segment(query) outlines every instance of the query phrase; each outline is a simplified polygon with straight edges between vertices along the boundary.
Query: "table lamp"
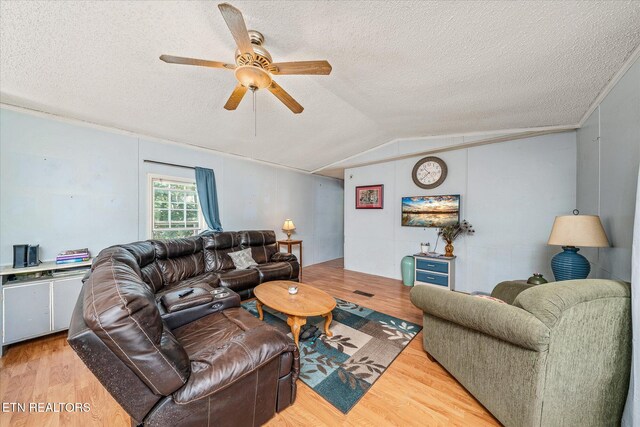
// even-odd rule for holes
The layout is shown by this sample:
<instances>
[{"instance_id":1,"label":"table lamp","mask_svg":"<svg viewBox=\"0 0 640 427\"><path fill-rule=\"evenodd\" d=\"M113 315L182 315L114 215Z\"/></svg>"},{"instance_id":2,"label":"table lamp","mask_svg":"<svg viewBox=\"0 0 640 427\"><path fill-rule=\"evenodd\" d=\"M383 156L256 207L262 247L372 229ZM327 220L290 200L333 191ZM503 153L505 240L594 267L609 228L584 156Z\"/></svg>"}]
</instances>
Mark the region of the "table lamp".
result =
<instances>
[{"instance_id":1,"label":"table lamp","mask_svg":"<svg viewBox=\"0 0 640 427\"><path fill-rule=\"evenodd\" d=\"M292 220L290 219L286 219L282 228L282 229L287 235L287 240L291 240L291 232L296 228Z\"/></svg>"},{"instance_id":2,"label":"table lamp","mask_svg":"<svg viewBox=\"0 0 640 427\"><path fill-rule=\"evenodd\" d=\"M547 245L562 245L563 252L557 254L552 258L551 266L556 281L583 279L587 277L590 271L589 261L583 256L577 253L580 249L576 246L591 247L608 247L609 243L599 217L595 215L577 215L556 216Z\"/></svg>"}]
</instances>

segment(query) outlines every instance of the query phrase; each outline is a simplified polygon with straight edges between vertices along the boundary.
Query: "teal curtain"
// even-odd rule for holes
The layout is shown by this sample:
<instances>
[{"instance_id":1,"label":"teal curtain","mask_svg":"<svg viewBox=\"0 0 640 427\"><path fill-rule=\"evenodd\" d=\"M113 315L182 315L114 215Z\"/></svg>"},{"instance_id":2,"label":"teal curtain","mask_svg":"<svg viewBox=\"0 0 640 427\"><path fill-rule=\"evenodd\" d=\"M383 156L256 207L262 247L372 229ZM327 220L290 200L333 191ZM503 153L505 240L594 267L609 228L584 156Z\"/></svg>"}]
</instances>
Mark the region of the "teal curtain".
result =
<instances>
[{"instance_id":1,"label":"teal curtain","mask_svg":"<svg viewBox=\"0 0 640 427\"><path fill-rule=\"evenodd\" d=\"M214 170L206 168L195 167L196 184L199 200L204 217L209 229L216 231L223 231L220 220L215 177Z\"/></svg>"}]
</instances>

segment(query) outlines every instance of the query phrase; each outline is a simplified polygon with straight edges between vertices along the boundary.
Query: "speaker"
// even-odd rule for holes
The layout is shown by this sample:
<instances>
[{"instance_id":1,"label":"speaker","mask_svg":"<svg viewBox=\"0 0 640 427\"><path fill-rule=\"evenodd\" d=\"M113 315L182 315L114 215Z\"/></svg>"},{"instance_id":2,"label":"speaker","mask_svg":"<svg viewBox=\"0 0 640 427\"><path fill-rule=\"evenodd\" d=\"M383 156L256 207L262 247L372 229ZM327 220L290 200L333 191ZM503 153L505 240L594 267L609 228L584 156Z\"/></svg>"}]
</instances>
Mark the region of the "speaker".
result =
<instances>
[{"instance_id":1,"label":"speaker","mask_svg":"<svg viewBox=\"0 0 640 427\"><path fill-rule=\"evenodd\" d=\"M30 245L28 246L27 257L27 266L30 267L37 266L40 264L39 255L39 245Z\"/></svg>"},{"instance_id":2,"label":"speaker","mask_svg":"<svg viewBox=\"0 0 640 427\"><path fill-rule=\"evenodd\" d=\"M28 251L29 245L22 244L20 245L13 245L13 268L20 268L27 267Z\"/></svg>"},{"instance_id":3,"label":"speaker","mask_svg":"<svg viewBox=\"0 0 640 427\"><path fill-rule=\"evenodd\" d=\"M32 267L40 265L39 254L39 245L32 245L22 244L20 245L13 245L13 268L17 268Z\"/></svg>"}]
</instances>

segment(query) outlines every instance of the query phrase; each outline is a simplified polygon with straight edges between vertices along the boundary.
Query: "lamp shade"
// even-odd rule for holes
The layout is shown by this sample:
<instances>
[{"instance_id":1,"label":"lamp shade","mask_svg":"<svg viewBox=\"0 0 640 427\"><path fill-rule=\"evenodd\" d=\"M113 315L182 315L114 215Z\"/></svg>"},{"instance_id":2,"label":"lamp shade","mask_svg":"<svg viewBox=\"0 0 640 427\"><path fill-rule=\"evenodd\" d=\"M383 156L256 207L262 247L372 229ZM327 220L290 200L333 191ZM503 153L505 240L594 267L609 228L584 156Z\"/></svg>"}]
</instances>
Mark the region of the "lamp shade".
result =
<instances>
[{"instance_id":1,"label":"lamp shade","mask_svg":"<svg viewBox=\"0 0 640 427\"><path fill-rule=\"evenodd\" d=\"M599 217L595 215L568 215L564 216L556 216L550 236L548 240L549 245L571 246L582 247L608 247L609 243L605 232Z\"/></svg>"},{"instance_id":2,"label":"lamp shade","mask_svg":"<svg viewBox=\"0 0 640 427\"><path fill-rule=\"evenodd\" d=\"M291 231L296 229L295 225L291 219L286 219L282 228L283 231Z\"/></svg>"}]
</instances>

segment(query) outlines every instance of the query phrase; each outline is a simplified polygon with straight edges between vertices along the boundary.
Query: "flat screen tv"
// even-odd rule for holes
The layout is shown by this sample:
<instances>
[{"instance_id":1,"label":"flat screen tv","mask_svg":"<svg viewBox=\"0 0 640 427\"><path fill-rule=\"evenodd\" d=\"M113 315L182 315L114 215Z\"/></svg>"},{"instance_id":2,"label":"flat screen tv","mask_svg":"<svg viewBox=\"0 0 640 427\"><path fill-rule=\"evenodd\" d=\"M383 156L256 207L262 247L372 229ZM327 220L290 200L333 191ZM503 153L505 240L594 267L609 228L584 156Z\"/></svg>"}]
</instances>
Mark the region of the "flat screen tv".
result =
<instances>
[{"instance_id":1,"label":"flat screen tv","mask_svg":"<svg viewBox=\"0 0 640 427\"><path fill-rule=\"evenodd\" d=\"M435 196L426 196L402 197L402 226L425 227L432 227L439 228L454 224L460 221L460 195L439 195Z\"/></svg>"}]
</instances>

